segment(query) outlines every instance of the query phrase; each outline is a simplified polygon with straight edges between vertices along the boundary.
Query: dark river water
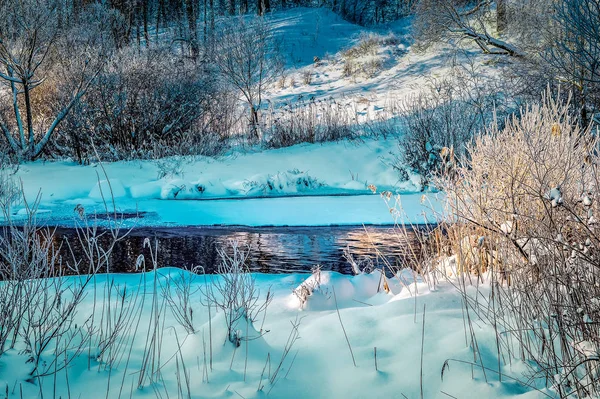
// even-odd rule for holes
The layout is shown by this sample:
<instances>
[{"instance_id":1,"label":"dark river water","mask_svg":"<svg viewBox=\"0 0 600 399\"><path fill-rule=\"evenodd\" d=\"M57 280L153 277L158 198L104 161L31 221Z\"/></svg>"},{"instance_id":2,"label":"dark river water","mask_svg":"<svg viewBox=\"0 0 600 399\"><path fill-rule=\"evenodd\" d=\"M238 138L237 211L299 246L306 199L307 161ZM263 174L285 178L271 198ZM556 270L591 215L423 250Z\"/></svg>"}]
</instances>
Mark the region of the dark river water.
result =
<instances>
[{"instance_id":1,"label":"dark river water","mask_svg":"<svg viewBox=\"0 0 600 399\"><path fill-rule=\"evenodd\" d=\"M331 270L347 274L352 273L352 268L344 255L346 247L362 265L380 266L386 263L393 266L401 266L407 263L406 257L410 250L418 246L415 233L411 231L406 237L393 227L357 226L351 227L270 227L266 228L220 227L137 228L133 230L123 239L116 244L109 261L110 272L134 272L138 255L143 254L148 265L150 258L149 248L144 248L144 239L149 238L153 245L158 242L158 267L168 266L186 268L202 265L207 273L215 273L219 258L217 248L222 248L231 253L231 242L237 242L238 246L250 252L247 265L252 271L270 273L308 272L317 264L326 270ZM65 259L73 258L63 240L68 240L71 248L76 257L82 257L82 250L75 229L58 228L55 234L56 245L62 242L61 253ZM106 236L99 239L100 245L105 247L109 241Z\"/></svg>"}]
</instances>

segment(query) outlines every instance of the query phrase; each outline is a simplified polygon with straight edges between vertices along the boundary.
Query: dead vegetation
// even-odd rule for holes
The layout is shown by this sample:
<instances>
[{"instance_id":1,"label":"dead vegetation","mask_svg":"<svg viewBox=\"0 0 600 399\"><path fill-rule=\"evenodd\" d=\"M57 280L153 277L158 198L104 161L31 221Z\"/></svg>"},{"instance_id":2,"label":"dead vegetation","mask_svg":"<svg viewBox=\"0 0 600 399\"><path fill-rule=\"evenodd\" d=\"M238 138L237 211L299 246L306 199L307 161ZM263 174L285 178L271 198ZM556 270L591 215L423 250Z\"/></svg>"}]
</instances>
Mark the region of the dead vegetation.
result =
<instances>
[{"instance_id":1,"label":"dead vegetation","mask_svg":"<svg viewBox=\"0 0 600 399\"><path fill-rule=\"evenodd\" d=\"M486 378L510 379L508 369L514 361L523 361L528 371L520 383L531 388L550 387L561 397L594 397L600 392L600 323L600 285L599 231L598 216L600 209L600 177L597 133L589 126L582 127L573 119L569 102L547 96L541 104L524 108L520 115L509 120L503 130L495 124L468 146L465 157L446 158L442 176L436 183L445 190L447 210L444 219L423 239L421 267L447 279L460 291L464 305L466 339L473 354L473 361L464 361ZM492 367L483 364L473 319L479 320L495 331L497 364ZM442 378L447 365L442 366Z\"/></svg>"}]
</instances>

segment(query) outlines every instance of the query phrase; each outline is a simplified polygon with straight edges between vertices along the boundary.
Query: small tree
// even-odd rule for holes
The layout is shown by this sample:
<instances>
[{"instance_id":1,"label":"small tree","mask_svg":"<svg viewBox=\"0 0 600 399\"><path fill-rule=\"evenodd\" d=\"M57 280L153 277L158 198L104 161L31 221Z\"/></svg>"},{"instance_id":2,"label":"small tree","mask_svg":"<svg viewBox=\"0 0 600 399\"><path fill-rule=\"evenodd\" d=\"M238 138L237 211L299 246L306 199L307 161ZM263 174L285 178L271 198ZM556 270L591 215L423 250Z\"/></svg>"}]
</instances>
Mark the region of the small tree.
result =
<instances>
[{"instance_id":1,"label":"small tree","mask_svg":"<svg viewBox=\"0 0 600 399\"><path fill-rule=\"evenodd\" d=\"M0 13L3 17L0 23L0 80L8 85L12 102L12 123L8 123L5 115L0 115L0 128L10 147L18 159L34 160L40 155L59 125L74 106L85 94L100 70L98 42L102 36L91 34L92 30L74 32L75 27L63 27L59 21L56 0L25 0L16 2L1 2ZM52 75L69 90L48 126L37 132L42 127L36 124L32 92L42 86L48 89L52 84Z\"/></svg>"},{"instance_id":2,"label":"small tree","mask_svg":"<svg viewBox=\"0 0 600 399\"><path fill-rule=\"evenodd\" d=\"M252 133L255 139L260 139L259 114L262 102L262 96L266 87L275 82L282 69L282 64L270 30L263 17L256 17L251 19L240 17L223 24L220 31L216 36L218 40L215 44L215 51L214 56L216 64L222 77L225 82L239 90L250 108L249 120Z\"/></svg>"}]
</instances>

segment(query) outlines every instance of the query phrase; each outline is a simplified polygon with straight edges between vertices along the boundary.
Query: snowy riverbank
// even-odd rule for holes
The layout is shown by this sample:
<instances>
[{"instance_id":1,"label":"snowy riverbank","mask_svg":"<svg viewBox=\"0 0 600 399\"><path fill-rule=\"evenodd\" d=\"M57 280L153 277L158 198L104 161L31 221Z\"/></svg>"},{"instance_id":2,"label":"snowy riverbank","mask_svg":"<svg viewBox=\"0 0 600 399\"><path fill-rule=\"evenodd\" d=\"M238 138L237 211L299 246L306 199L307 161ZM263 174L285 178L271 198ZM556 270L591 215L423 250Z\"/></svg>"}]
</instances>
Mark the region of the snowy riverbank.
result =
<instances>
[{"instance_id":1,"label":"snowy riverbank","mask_svg":"<svg viewBox=\"0 0 600 399\"><path fill-rule=\"evenodd\" d=\"M68 162L38 162L21 165L14 177L22 182L25 195L30 204L40 194L38 218L53 224L69 225L76 214L74 208L83 209L88 215L105 212L104 200L111 211L113 198L118 212L142 215L134 222L139 226L182 225L312 226L378 224L392 224L396 222L426 223L433 209L440 210L434 193L420 193L420 179L418 175L410 175L408 180L400 181L398 173L392 166L396 142L392 140L370 140L359 143L345 141L322 144L304 144L283 149L244 153L233 153L216 159L207 157L175 158L152 161L135 161L98 164L83 166ZM399 194L406 218L395 219L385 202L375 191ZM15 220L26 215L24 203L13 207Z\"/></svg>"},{"instance_id":2,"label":"snowy riverbank","mask_svg":"<svg viewBox=\"0 0 600 399\"><path fill-rule=\"evenodd\" d=\"M78 306L72 329L85 335L90 323L89 316L95 311L97 332L65 369L27 384L28 370L32 369L20 344L0 357L0 385L25 397L54 397L119 398L172 397L213 398L231 397L316 398L420 398L456 397L460 398L541 397L541 392L531 391L505 378L501 382L490 372L486 382L480 369L451 361L441 380L440 373L447 359L472 361L474 356L465 343L465 330L461 298L449 283L441 283L433 292L426 283L406 272L388 281L389 293L384 290L379 272L351 277L322 271L318 286L309 274L254 275L261 302L270 288L273 299L266 312L256 315L254 323L239 322L240 336L245 337L238 348L227 340L224 313L213 306L210 314L202 294L212 279L169 268L146 274L102 275L96 276L84 291L85 297ZM496 367L494 330L491 326L475 323L482 363L488 367ZM189 301L185 311L192 316L193 333L186 332L175 316L179 298L176 287L189 287ZM303 307L293 290L301 286L308 276L313 292ZM503 367L503 373L518 377L523 368L518 362ZM41 364L46 368L52 358L53 346L42 353ZM115 329L122 305L127 323L119 330ZM105 340L112 329L116 330L114 344L108 347ZM173 303L165 302L165 287L171 287ZM113 315L110 322L99 317L110 309ZM81 280L70 278L62 282L64 288ZM67 357L73 356L75 349L66 351ZM76 333L72 346L80 339ZM289 338L298 337L291 346ZM113 287L106 291L107 280Z\"/></svg>"}]
</instances>

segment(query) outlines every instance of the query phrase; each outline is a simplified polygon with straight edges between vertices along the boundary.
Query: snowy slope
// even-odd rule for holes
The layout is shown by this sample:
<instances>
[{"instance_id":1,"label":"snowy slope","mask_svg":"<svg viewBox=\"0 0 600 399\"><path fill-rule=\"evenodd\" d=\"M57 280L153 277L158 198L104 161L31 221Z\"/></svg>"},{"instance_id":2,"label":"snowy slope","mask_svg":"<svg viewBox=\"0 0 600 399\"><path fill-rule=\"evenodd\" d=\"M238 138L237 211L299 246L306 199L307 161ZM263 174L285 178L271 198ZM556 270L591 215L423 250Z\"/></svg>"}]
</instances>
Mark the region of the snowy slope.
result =
<instances>
[{"instance_id":1,"label":"snowy slope","mask_svg":"<svg viewBox=\"0 0 600 399\"><path fill-rule=\"evenodd\" d=\"M273 12L267 16L275 40L286 62L286 67L290 69L299 68L312 64L315 57L324 58L342 51L357 40L360 34L365 29L346 21L336 14L326 8L308 8L300 7L289 10Z\"/></svg>"},{"instance_id":2,"label":"snowy slope","mask_svg":"<svg viewBox=\"0 0 600 399\"><path fill-rule=\"evenodd\" d=\"M276 84L268 90L265 97L275 110L300 99L332 100L344 106L358 124L371 120L386 120L394 117L398 107L405 99L427 87L429 79L443 77L455 66L463 64L470 67L483 65L487 59L476 47L468 47L459 51L443 44L424 52L419 52L412 49L413 40L411 36L411 17L396 22L373 28L361 27L343 20L329 10L300 8L294 10L274 12L270 17L275 37L280 39L282 51L287 60L288 83L283 88ZM355 73L348 77L344 72L346 60L345 52L370 35L381 41L376 50L376 54L366 55L349 61L360 65L372 59L381 65L374 73ZM311 83L305 83L302 78L307 73L311 75ZM493 68L486 68L485 73L495 73ZM315 56L319 58L319 62L313 62Z\"/></svg>"}]
</instances>

